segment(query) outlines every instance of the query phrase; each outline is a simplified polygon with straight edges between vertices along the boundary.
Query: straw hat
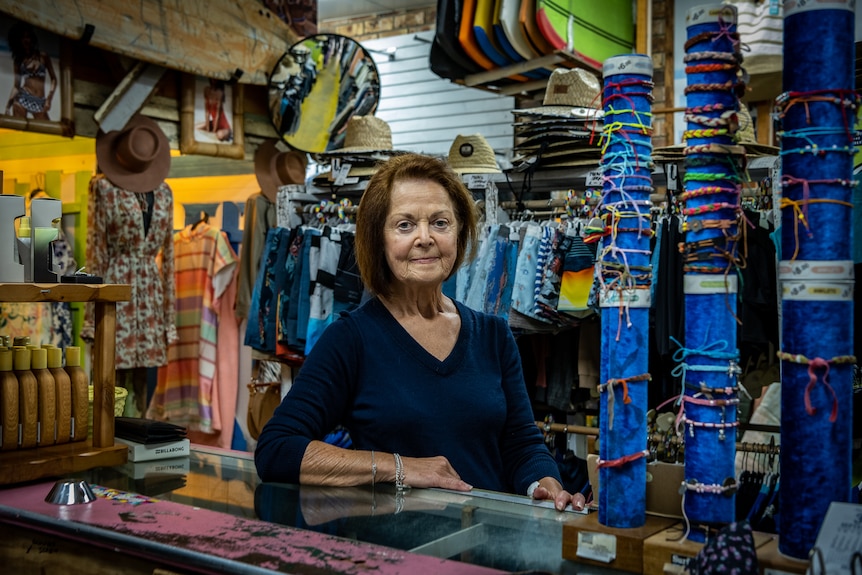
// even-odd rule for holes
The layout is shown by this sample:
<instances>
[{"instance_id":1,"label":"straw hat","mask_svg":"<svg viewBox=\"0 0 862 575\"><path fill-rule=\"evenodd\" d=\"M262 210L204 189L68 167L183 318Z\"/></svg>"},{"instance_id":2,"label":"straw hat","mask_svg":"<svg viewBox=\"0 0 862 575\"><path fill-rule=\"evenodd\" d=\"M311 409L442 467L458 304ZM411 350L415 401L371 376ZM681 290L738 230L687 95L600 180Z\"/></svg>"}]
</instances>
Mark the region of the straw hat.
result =
<instances>
[{"instance_id":1,"label":"straw hat","mask_svg":"<svg viewBox=\"0 0 862 575\"><path fill-rule=\"evenodd\" d=\"M353 116L349 119L345 129L345 137L344 146L339 149L328 151L326 155L336 155L361 152L365 153L392 151L392 138L390 126L384 120L367 114L366 116Z\"/></svg>"},{"instance_id":2,"label":"straw hat","mask_svg":"<svg viewBox=\"0 0 862 575\"><path fill-rule=\"evenodd\" d=\"M744 147L747 155L778 155L779 151L778 147L758 143L755 136L754 123L749 110L745 103L740 103L740 108L737 114L738 127L735 140Z\"/></svg>"},{"instance_id":3,"label":"straw hat","mask_svg":"<svg viewBox=\"0 0 862 575\"><path fill-rule=\"evenodd\" d=\"M255 175L260 186L262 192L271 202L275 203L279 186L292 184L296 185L305 183L307 161L307 157L305 153L294 150L283 152L276 147L277 140L267 140L258 147L254 156L254 163Z\"/></svg>"},{"instance_id":4,"label":"straw hat","mask_svg":"<svg viewBox=\"0 0 862 575\"><path fill-rule=\"evenodd\" d=\"M123 129L107 132L99 131L96 138L96 155L99 168L114 185L127 190L140 193L152 191L164 181L170 170L170 149L167 137L155 121L138 113L131 118Z\"/></svg>"},{"instance_id":5,"label":"straw hat","mask_svg":"<svg viewBox=\"0 0 862 575\"><path fill-rule=\"evenodd\" d=\"M450 147L448 155L448 164L457 174L502 173L498 165L492 148L482 135L477 133L472 135L458 135Z\"/></svg>"},{"instance_id":6,"label":"straw hat","mask_svg":"<svg viewBox=\"0 0 862 575\"><path fill-rule=\"evenodd\" d=\"M556 68L551 75L546 89L542 106L524 109L513 110L513 114L547 116L592 118L601 115L601 86L598 78L590 72L581 68Z\"/></svg>"}]
</instances>

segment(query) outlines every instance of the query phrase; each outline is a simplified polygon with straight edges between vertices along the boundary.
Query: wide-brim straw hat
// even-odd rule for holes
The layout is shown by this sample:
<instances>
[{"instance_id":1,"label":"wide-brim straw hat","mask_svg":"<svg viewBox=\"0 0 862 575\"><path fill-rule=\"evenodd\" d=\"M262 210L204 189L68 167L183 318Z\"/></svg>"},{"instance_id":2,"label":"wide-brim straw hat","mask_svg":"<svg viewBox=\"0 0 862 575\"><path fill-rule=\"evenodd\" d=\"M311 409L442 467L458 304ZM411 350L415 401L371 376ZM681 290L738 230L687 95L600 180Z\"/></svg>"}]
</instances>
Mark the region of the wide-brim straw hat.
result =
<instances>
[{"instance_id":1,"label":"wide-brim straw hat","mask_svg":"<svg viewBox=\"0 0 862 575\"><path fill-rule=\"evenodd\" d=\"M348 121L345 130L344 146L338 149L327 151L325 155L337 155L361 153L381 153L392 152L392 138L391 129L388 123L382 119L371 115L364 116L352 116Z\"/></svg>"},{"instance_id":2,"label":"wide-brim straw hat","mask_svg":"<svg viewBox=\"0 0 862 575\"><path fill-rule=\"evenodd\" d=\"M550 76L544 97L542 106L513 110L513 114L520 115L596 118L602 116L602 91L600 81L593 73L581 68L556 68Z\"/></svg>"},{"instance_id":3,"label":"wide-brim straw hat","mask_svg":"<svg viewBox=\"0 0 862 575\"><path fill-rule=\"evenodd\" d=\"M255 175L262 192L271 202L275 203L279 186L287 185L300 185L305 183L307 162L307 155L303 152L295 150L282 151L277 148L278 140L266 140L255 150L254 161Z\"/></svg>"},{"instance_id":4,"label":"wide-brim straw hat","mask_svg":"<svg viewBox=\"0 0 862 575\"><path fill-rule=\"evenodd\" d=\"M447 159L449 165L457 174L502 173L495 156L494 150L483 136L479 133L470 135L457 135L450 147Z\"/></svg>"},{"instance_id":5,"label":"wide-brim straw hat","mask_svg":"<svg viewBox=\"0 0 862 575\"><path fill-rule=\"evenodd\" d=\"M171 160L169 143L167 137L155 121L137 113L128 122L124 128L107 132L99 131L96 138L96 156L99 168L114 185L130 191L142 193L152 191L162 183L169 173Z\"/></svg>"},{"instance_id":6,"label":"wide-brim straw hat","mask_svg":"<svg viewBox=\"0 0 862 575\"><path fill-rule=\"evenodd\" d=\"M779 147L759 143L756 141L754 125L753 119L747 106L745 103L740 103L740 109L737 113L738 121L738 126L736 134L736 139L737 143L745 148L747 155L779 155Z\"/></svg>"}]
</instances>

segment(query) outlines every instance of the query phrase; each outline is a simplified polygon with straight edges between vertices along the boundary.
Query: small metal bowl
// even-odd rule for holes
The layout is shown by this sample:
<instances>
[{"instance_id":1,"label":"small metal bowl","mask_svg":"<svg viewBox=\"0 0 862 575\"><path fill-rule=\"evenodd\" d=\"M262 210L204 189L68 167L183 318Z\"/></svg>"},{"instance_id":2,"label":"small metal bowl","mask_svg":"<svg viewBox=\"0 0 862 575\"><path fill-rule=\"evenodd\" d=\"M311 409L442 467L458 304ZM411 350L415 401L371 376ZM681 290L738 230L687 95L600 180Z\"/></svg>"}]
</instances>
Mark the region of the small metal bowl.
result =
<instances>
[{"instance_id":1,"label":"small metal bowl","mask_svg":"<svg viewBox=\"0 0 862 575\"><path fill-rule=\"evenodd\" d=\"M65 479L56 481L45 500L46 502L59 505L71 505L87 503L94 501L96 497L88 483L84 480Z\"/></svg>"}]
</instances>

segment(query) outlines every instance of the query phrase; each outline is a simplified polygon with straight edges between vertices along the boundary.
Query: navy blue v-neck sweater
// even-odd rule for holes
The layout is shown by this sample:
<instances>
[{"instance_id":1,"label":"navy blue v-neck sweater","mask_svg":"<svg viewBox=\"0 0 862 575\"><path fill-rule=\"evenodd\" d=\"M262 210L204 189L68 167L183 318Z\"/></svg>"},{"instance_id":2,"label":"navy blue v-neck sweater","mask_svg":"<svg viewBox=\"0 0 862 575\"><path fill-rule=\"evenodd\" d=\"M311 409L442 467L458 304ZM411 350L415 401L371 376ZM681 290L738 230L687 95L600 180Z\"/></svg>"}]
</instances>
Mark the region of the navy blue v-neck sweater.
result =
<instances>
[{"instance_id":1,"label":"navy blue v-neck sweater","mask_svg":"<svg viewBox=\"0 0 862 575\"><path fill-rule=\"evenodd\" d=\"M475 311L455 301L462 323L455 347L445 360L439 361L416 342L376 297L329 325L308 356L290 390L261 433L254 457L261 480L298 483L302 458L310 441L322 439L340 423L349 430L355 449L371 449L413 457L446 456L464 481L480 489L524 494L530 483L547 476L560 479L558 468L535 423L524 380L517 346L508 325L500 318Z\"/></svg>"}]
</instances>

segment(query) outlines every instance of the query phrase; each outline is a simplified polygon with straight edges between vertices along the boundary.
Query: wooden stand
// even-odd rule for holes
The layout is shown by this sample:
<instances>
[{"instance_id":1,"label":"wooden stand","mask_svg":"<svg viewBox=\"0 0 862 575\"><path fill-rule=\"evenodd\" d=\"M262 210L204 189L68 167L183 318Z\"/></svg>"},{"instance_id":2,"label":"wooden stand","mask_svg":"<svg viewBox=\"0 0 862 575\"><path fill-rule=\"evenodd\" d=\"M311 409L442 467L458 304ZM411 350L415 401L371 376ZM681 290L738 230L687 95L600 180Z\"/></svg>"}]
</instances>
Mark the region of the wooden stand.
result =
<instances>
[{"instance_id":1,"label":"wooden stand","mask_svg":"<svg viewBox=\"0 0 862 575\"><path fill-rule=\"evenodd\" d=\"M114 445L115 342L116 318L116 302L130 300L131 288L127 285L83 284L36 284L0 283L0 302L95 302L95 336L92 359L94 396L93 403L93 431L91 440L51 446L0 452L0 485L19 483L43 478L60 476L97 467L123 465L128 457L126 445Z\"/></svg>"},{"instance_id":2,"label":"wooden stand","mask_svg":"<svg viewBox=\"0 0 862 575\"><path fill-rule=\"evenodd\" d=\"M757 548L757 556L760 573L765 574L769 573L772 575L792 574L805 575L809 566L809 561L791 558L781 554L778 547L779 537L776 535L760 547Z\"/></svg>"},{"instance_id":3,"label":"wooden stand","mask_svg":"<svg viewBox=\"0 0 862 575\"><path fill-rule=\"evenodd\" d=\"M703 544L686 539L682 540L684 525L681 523L673 527L654 534L644 542L642 573L646 575L663 575L668 572L668 566L673 566L684 569L703 547ZM755 532L754 537L755 549L759 549L774 537L770 534Z\"/></svg>"},{"instance_id":4,"label":"wooden stand","mask_svg":"<svg viewBox=\"0 0 862 575\"><path fill-rule=\"evenodd\" d=\"M597 512L563 524L563 558L586 564L608 567L634 573L643 573L644 563L645 541L655 534L672 526L678 520L647 515L645 525L634 528L617 528L607 527L599 523ZM584 556L591 555L587 546L602 540L609 540L615 549L611 561L601 561Z\"/></svg>"}]
</instances>

